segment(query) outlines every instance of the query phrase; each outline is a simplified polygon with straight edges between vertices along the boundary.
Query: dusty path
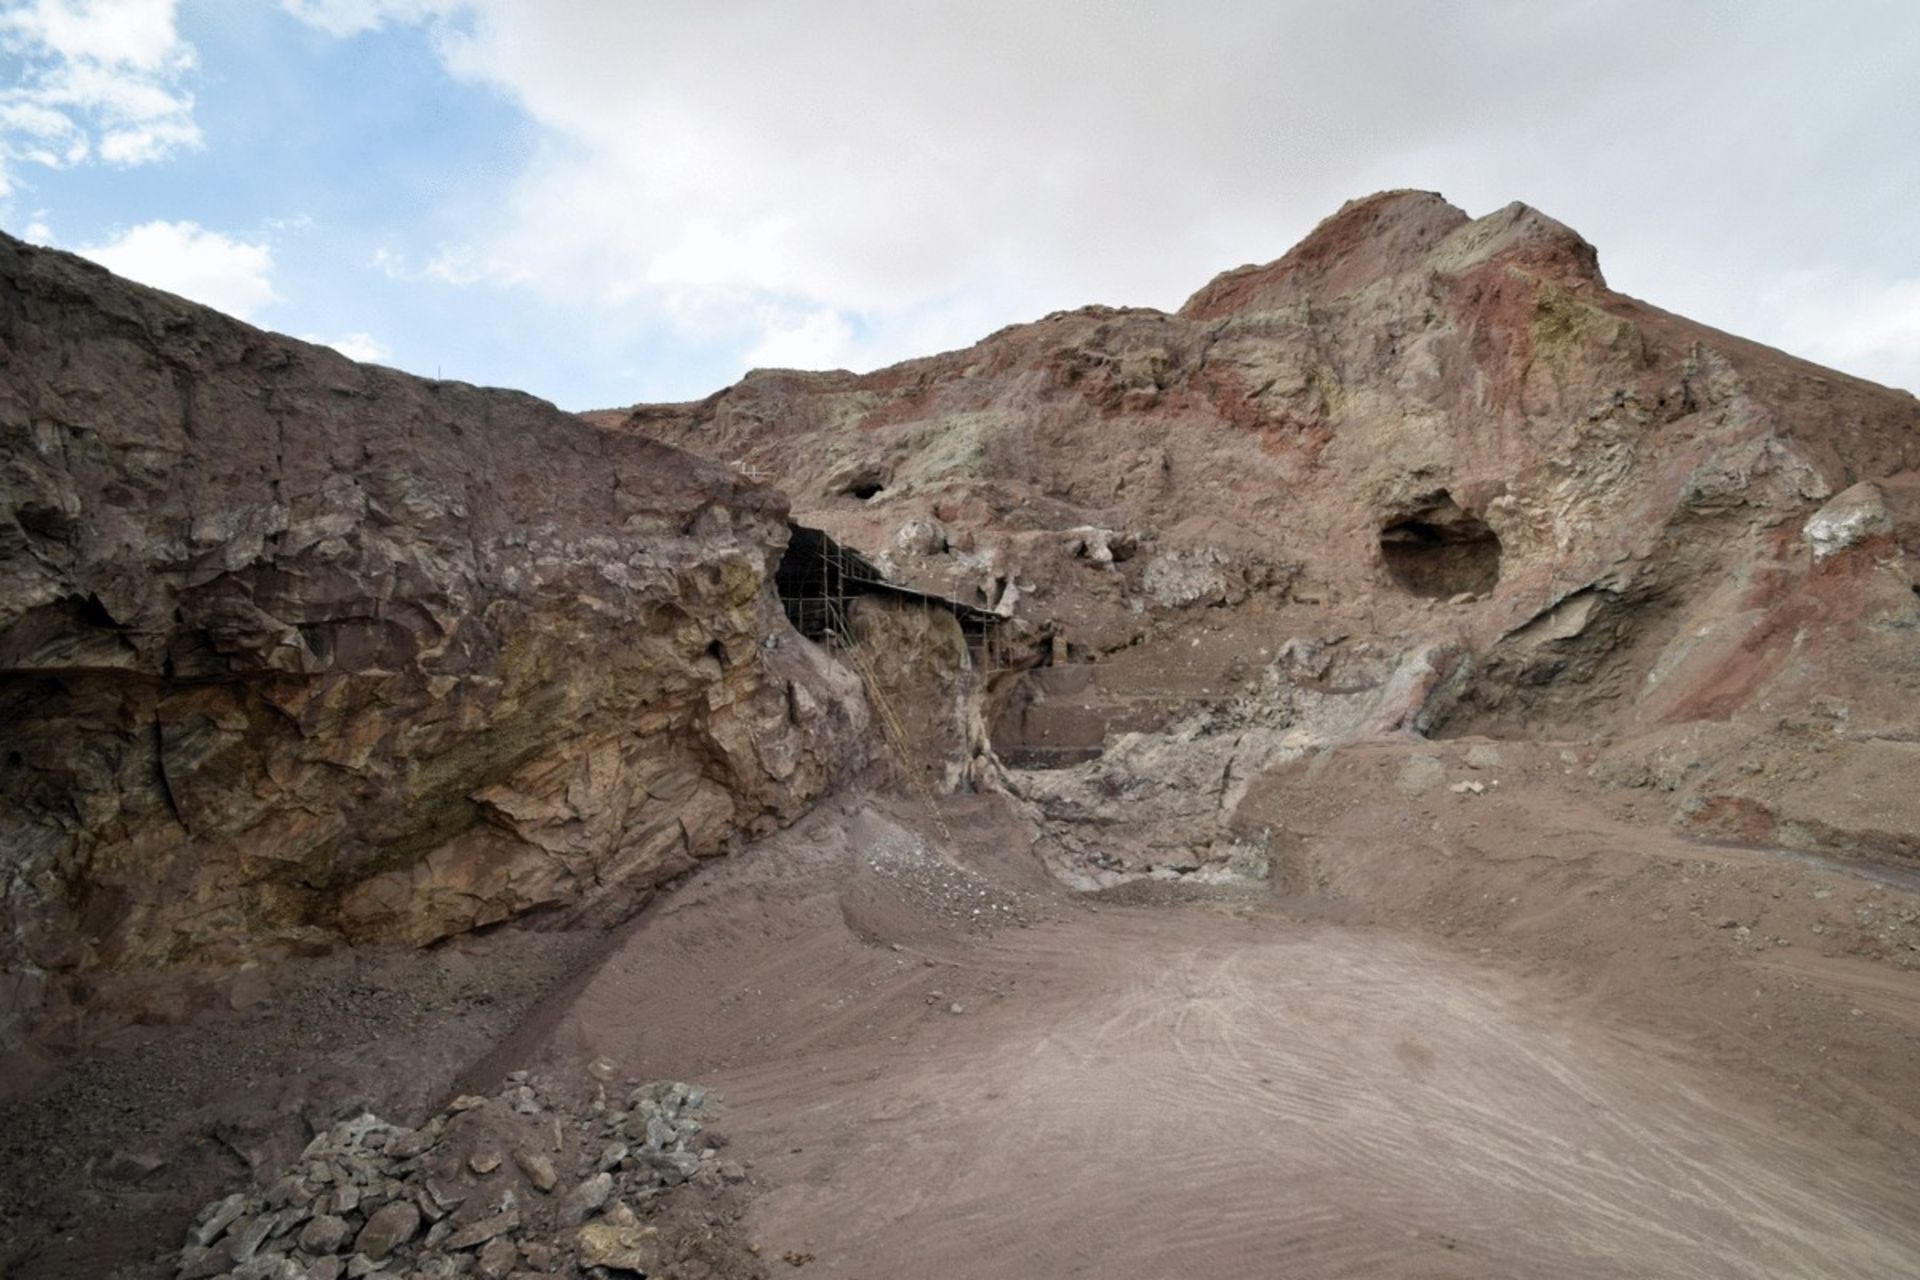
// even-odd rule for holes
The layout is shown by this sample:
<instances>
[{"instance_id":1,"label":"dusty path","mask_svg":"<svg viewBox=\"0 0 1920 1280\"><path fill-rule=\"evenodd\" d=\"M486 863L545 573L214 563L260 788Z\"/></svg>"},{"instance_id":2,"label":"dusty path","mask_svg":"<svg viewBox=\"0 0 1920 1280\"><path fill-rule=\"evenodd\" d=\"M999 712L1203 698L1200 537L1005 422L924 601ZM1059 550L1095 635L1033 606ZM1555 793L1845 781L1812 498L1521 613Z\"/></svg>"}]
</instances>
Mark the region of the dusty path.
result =
<instances>
[{"instance_id":1,"label":"dusty path","mask_svg":"<svg viewBox=\"0 0 1920 1280\"><path fill-rule=\"evenodd\" d=\"M633 935L574 1003L528 1033L550 1059L603 1055L641 1070L700 1075L731 1098L730 1130L762 1189L750 1226L770 1257L813 1255L806 1271L853 1277L1638 1276L1886 1277L1920 1272L1920 1188L1897 1169L1862 1161L1858 1147L1776 1127L1735 1078L1682 1065L1653 1046L1578 1022L1521 982L1404 935L1295 920L1259 906L1044 907L1013 856L1004 860L1009 904L1040 923L985 936L937 910L941 865L929 859L907 875L885 829L861 818L812 822L784 843L716 869ZM975 900L992 878L948 880Z\"/></svg>"}]
</instances>

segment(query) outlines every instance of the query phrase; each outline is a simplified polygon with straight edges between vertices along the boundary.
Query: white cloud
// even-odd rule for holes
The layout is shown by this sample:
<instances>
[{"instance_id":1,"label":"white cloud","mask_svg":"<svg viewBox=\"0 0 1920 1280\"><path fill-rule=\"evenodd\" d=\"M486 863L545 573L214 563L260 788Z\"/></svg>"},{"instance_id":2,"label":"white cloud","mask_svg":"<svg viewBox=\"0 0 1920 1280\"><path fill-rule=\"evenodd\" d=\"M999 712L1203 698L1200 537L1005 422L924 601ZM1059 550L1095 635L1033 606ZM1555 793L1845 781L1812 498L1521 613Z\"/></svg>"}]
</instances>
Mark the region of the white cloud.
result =
<instances>
[{"instance_id":1,"label":"white cloud","mask_svg":"<svg viewBox=\"0 0 1920 1280\"><path fill-rule=\"evenodd\" d=\"M1442 6L1411 0L1333 6L1321 0L1221 0L1200 16L1177 0L970 0L966 5L819 0L803 5L640 5L625 0L282 0L299 17L336 33L424 19L451 74L502 93L545 132L506 190L467 193L462 210L489 209L410 278L528 288L555 305L728 342L745 363L770 354L868 363L966 343L997 325L1089 301L1174 306L1221 268L1274 258L1344 200L1387 186L1435 187L1474 213L1524 198L1595 239L1614 282L1723 326L1750 314L1754 263L1785 271L1817 265L1839 244L1841 268L1884 283L1920 274L1905 224L1914 202L1912 167L1887 158L1920 153L1909 69L1920 56L1920 9L1885 2L1816 13L1801 5L1491 0Z\"/></svg>"},{"instance_id":2,"label":"white cloud","mask_svg":"<svg viewBox=\"0 0 1920 1280\"><path fill-rule=\"evenodd\" d=\"M149 163L202 143L187 83L196 65L195 51L177 31L177 0L13 0L0 6L0 49L18 62L14 82L0 91L0 196L11 190L10 171L23 162L57 168L73 167L95 157L113 166Z\"/></svg>"},{"instance_id":3,"label":"white cloud","mask_svg":"<svg viewBox=\"0 0 1920 1280\"><path fill-rule=\"evenodd\" d=\"M134 226L102 244L77 249L79 253L134 281L160 288L243 319L250 319L263 307L277 299L272 286L273 257L270 245L236 239L189 222L154 221Z\"/></svg>"},{"instance_id":4,"label":"white cloud","mask_svg":"<svg viewBox=\"0 0 1920 1280\"><path fill-rule=\"evenodd\" d=\"M176 66L182 56L175 25L177 0L23 0L0 12L0 30L15 34L66 59L98 65L116 65L139 71L162 71Z\"/></svg>"},{"instance_id":5,"label":"white cloud","mask_svg":"<svg viewBox=\"0 0 1920 1280\"><path fill-rule=\"evenodd\" d=\"M1829 268L1794 272L1761 293L1759 301L1763 318L1775 341L1793 353L1830 366L1846 369L1889 385L1920 392L1920 277L1885 282Z\"/></svg>"},{"instance_id":6,"label":"white cloud","mask_svg":"<svg viewBox=\"0 0 1920 1280\"><path fill-rule=\"evenodd\" d=\"M313 335L303 335L302 340L330 347L352 360L368 363L383 363L391 357L391 349L370 334L363 332L353 332L329 339Z\"/></svg>"},{"instance_id":7,"label":"white cloud","mask_svg":"<svg viewBox=\"0 0 1920 1280\"><path fill-rule=\"evenodd\" d=\"M443 15L463 7L460 0L281 0L281 7L295 18L335 36L346 37L377 29L392 23L408 23Z\"/></svg>"},{"instance_id":8,"label":"white cloud","mask_svg":"<svg viewBox=\"0 0 1920 1280\"><path fill-rule=\"evenodd\" d=\"M463 286L485 283L515 285L530 283L530 275L512 262L490 256L473 245L442 246L419 265L406 254L384 246L376 247L367 264L389 280L413 283L427 282Z\"/></svg>"},{"instance_id":9,"label":"white cloud","mask_svg":"<svg viewBox=\"0 0 1920 1280\"><path fill-rule=\"evenodd\" d=\"M525 269L502 257L495 257L472 246L455 246L439 250L418 274L418 278L454 285L468 285L485 281L501 284L514 285L527 283L531 278Z\"/></svg>"},{"instance_id":10,"label":"white cloud","mask_svg":"<svg viewBox=\"0 0 1920 1280\"><path fill-rule=\"evenodd\" d=\"M377 247L368 262L369 266L378 271L389 280L404 280L413 278L414 274L408 266L404 255L385 246Z\"/></svg>"},{"instance_id":11,"label":"white cloud","mask_svg":"<svg viewBox=\"0 0 1920 1280\"><path fill-rule=\"evenodd\" d=\"M853 357L854 333L847 320L836 311L824 309L794 316L767 309L761 312L764 329L762 339L745 355L746 364L756 367L822 370L844 367Z\"/></svg>"}]
</instances>

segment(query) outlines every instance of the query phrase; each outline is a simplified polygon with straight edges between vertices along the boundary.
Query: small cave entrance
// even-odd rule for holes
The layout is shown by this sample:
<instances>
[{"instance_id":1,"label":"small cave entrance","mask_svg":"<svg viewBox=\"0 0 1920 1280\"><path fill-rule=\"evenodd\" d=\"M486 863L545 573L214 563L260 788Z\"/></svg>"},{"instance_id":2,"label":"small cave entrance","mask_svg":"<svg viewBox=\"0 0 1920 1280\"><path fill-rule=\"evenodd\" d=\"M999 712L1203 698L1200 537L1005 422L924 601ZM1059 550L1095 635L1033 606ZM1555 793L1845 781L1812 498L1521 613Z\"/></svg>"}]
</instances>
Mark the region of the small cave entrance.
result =
<instances>
[{"instance_id":1,"label":"small cave entrance","mask_svg":"<svg viewBox=\"0 0 1920 1280\"><path fill-rule=\"evenodd\" d=\"M1407 513L1384 525L1380 532L1380 552L1391 580L1409 593L1426 598L1447 599L1463 594L1486 594L1497 585L1501 571L1502 545L1496 532L1477 515L1460 507L1446 490L1421 498Z\"/></svg>"},{"instance_id":2,"label":"small cave entrance","mask_svg":"<svg viewBox=\"0 0 1920 1280\"><path fill-rule=\"evenodd\" d=\"M848 496L862 502L870 501L885 491L891 480L890 469L882 463L863 463L842 469L826 481L827 494Z\"/></svg>"},{"instance_id":3,"label":"small cave entrance","mask_svg":"<svg viewBox=\"0 0 1920 1280\"><path fill-rule=\"evenodd\" d=\"M789 622L804 636L817 642L846 639L850 634L850 611L853 600L862 595L875 595L949 612L956 618L974 664L985 671L1000 667L1004 617L958 601L890 582L878 566L852 548L844 546L819 529L791 523L788 544L775 573L776 589Z\"/></svg>"}]
</instances>

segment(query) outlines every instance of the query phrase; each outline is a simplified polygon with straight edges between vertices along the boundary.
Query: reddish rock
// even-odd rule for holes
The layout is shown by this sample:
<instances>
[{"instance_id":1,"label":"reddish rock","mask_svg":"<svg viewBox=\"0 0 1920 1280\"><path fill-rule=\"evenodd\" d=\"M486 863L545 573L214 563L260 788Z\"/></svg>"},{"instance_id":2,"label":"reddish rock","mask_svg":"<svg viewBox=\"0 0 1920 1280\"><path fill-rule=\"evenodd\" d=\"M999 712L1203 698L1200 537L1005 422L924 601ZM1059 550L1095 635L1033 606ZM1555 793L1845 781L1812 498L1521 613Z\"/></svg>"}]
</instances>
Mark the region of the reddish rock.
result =
<instances>
[{"instance_id":1,"label":"reddish rock","mask_svg":"<svg viewBox=\"0 0 1920 1280\"><path fill-rule=\"evenodd\" d=\"M1689 766L1673 792L1676 816L1774 811L1743 764L1759 742L1795 758L1806 731L1882 756L1919 731L1920 405L1911 394L1874 385L1677 317L1609 289L1592 245L1555 220L1519 203L1474 220L1436 195L1402 190L1351 202L1277 262L1224 272L1175 313L1091 307L1004 329L972 347L862 375L763 370L701 403L589 415L769 475L792 494L796 514L914 583L1010 615L1027 663L1074 664L996 681L990 715L1003 757L1070 763L1161 724L1243 687L1285 651L1284 681L1319 700L1314 738L1405 732L1614 740L1628 754L1684 727ZM1772 840L1866 856L1920 857L1920 809L1882 808L1855 833L1809 796L1765 824ZM1144 751L1145 791L1190 767ZM1874 769L1911 772L1890 756Z\"/></svg>"}]
</instances>

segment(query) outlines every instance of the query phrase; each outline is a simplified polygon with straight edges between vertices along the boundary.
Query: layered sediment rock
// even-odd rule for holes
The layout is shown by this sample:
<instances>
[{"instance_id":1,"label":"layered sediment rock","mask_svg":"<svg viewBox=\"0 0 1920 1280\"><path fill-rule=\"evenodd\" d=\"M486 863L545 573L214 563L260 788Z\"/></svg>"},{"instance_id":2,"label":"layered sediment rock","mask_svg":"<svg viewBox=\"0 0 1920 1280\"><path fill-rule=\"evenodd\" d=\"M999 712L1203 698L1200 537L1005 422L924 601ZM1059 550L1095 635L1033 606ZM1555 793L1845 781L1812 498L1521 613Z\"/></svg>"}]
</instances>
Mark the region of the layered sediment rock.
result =
<instances>
[{"instance_id":1,"label":"layered sediment rock","mask_svg":"<svg viewBox=\"0 0 1920 1280\"><path fill-rule=\"evenodd\" d=\"M32 1006L52 976L97 965L220 959L341 938L422 942L536 910L611 918L634 909L654 886L744 833L790 818L862 756L858 683L789 631L767 580L786 535L784 500L728 470L639 435L603 432L526 395L408 377L243 325L59 254L0 238L0 847L6 911L0 954L14 1010Z\"/></svg>"}]
</instances>

